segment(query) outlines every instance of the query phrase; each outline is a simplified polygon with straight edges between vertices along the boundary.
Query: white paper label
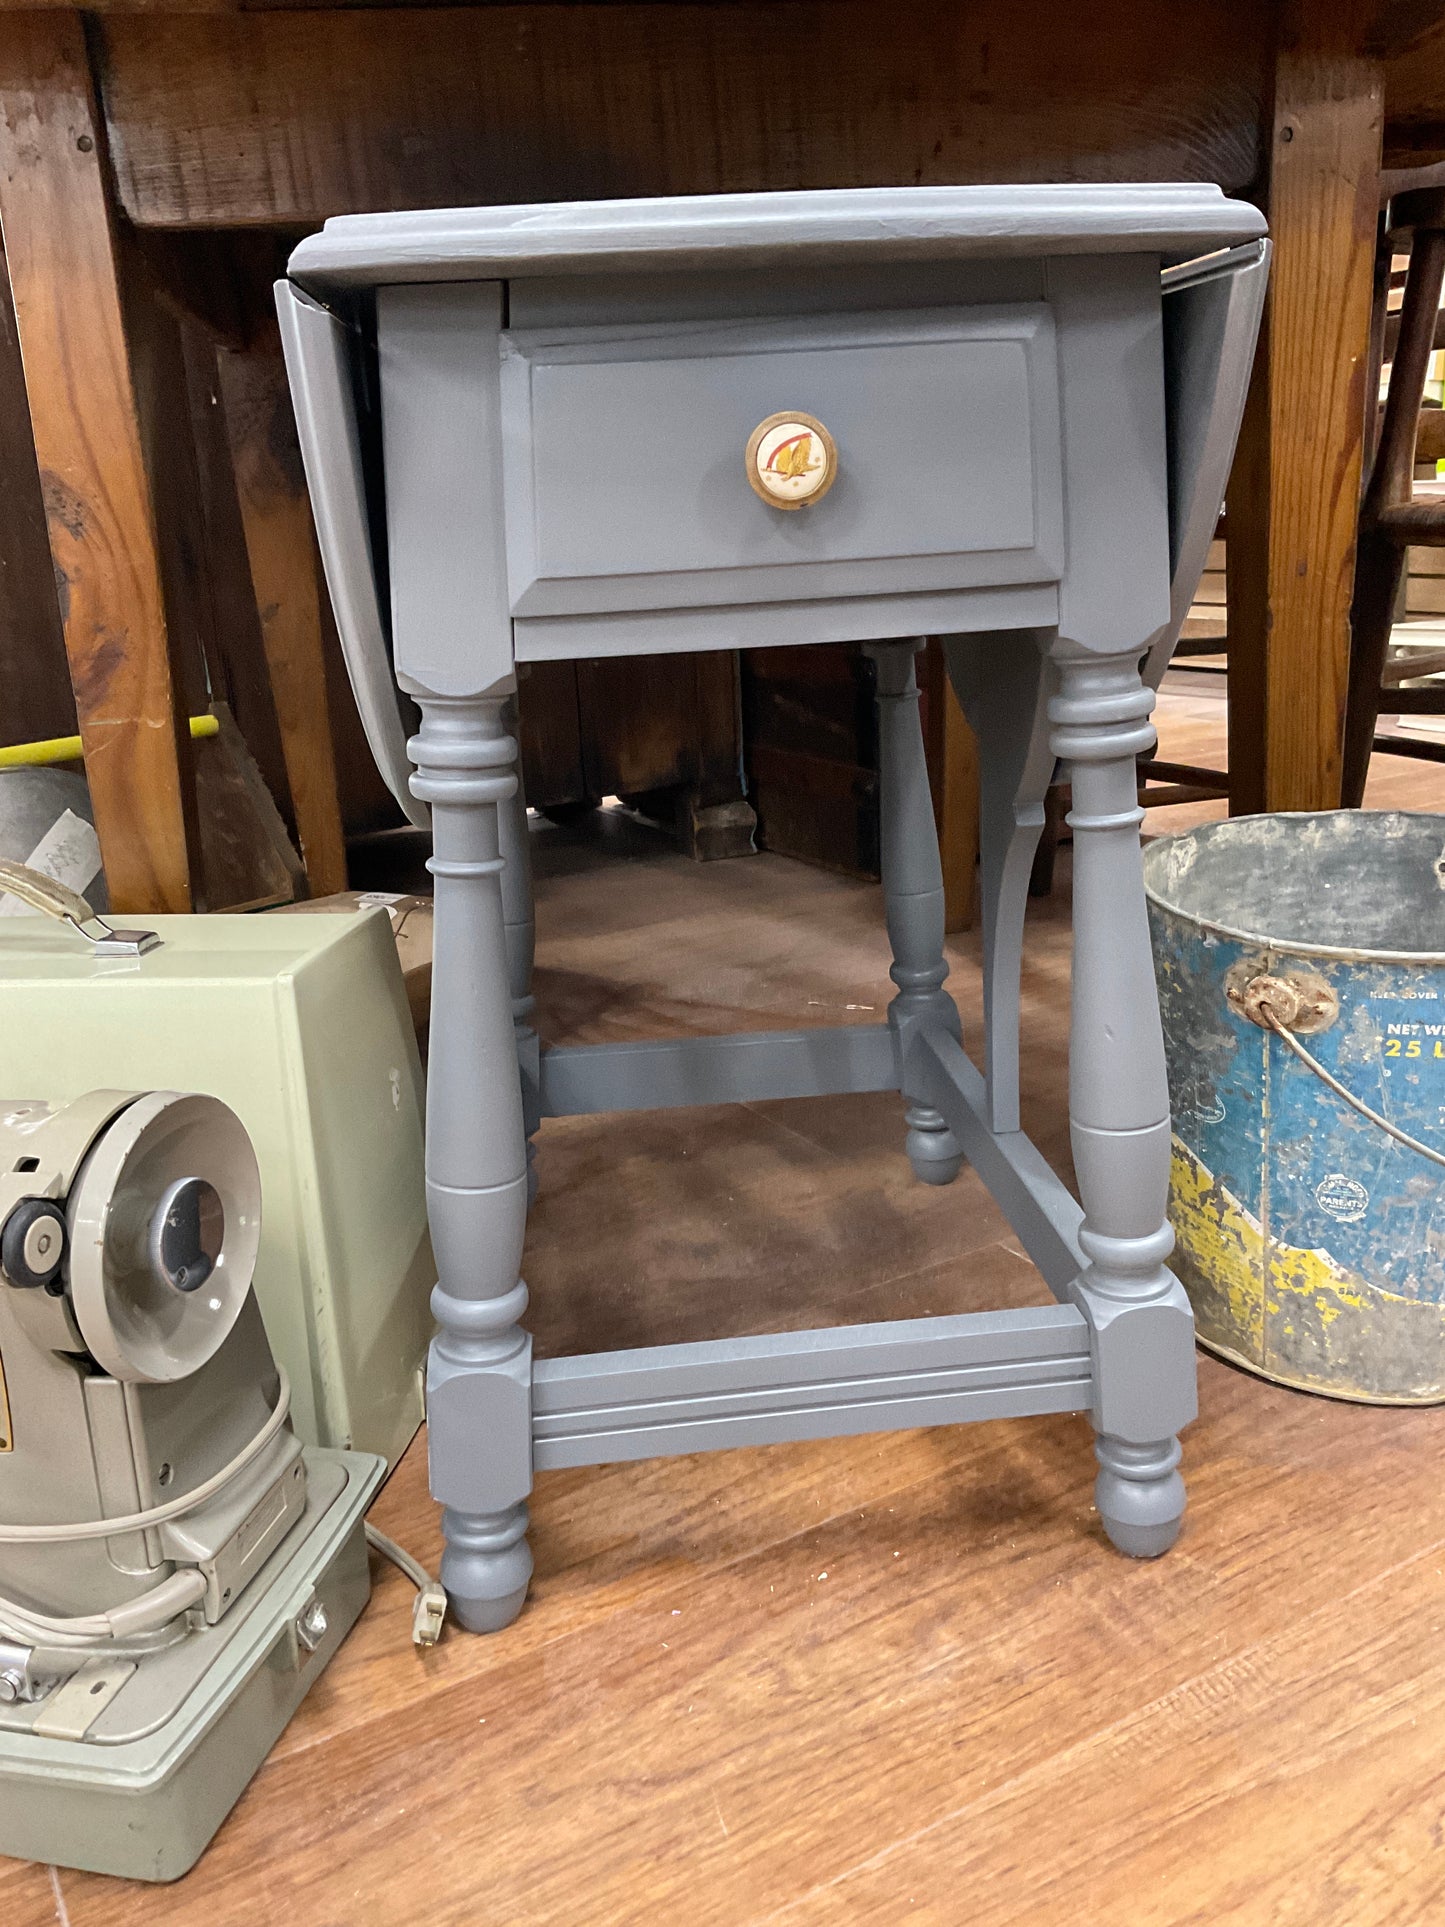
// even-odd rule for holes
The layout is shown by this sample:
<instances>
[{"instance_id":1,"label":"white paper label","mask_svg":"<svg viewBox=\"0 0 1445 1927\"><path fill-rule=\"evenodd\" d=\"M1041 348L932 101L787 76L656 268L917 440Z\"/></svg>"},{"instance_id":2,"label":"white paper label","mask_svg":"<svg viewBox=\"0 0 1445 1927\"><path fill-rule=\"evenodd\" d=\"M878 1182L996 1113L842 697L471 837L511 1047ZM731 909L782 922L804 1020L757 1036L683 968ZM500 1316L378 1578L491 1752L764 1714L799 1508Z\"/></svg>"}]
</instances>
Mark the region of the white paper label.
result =
<instances>
[{"instance_id":1,"label":"white paper label","mask_svg":"<svg viewBox=\"0 0 1445 1927\"><path fill-rule=\"evenodd\" d=\"M81 894L100 873L102 866L99 842L94 827L67 808L50 828L25 860L25 866ZM0 917L42 913L32 911L16 897L7 894L0 898Z\"/></svg>"}]
</instances>

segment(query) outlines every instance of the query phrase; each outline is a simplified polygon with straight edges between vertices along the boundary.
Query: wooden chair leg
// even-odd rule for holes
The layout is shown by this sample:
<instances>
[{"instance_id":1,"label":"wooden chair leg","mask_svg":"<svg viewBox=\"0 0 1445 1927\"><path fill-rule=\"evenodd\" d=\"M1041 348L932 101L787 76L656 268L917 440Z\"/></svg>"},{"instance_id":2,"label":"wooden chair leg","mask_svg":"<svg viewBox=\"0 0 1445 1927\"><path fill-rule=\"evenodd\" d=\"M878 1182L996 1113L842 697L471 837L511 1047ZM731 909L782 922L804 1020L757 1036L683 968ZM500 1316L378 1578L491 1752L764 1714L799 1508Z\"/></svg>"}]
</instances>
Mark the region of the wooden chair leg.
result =
<instances>
[{"instance_id":1,"label":"wooden chair leg","mask_svg":"<svg viewBox=\"0 0 1445 1927\"><path fill-rule=\"evenodd\" d=\"M1373 464L1362 504L1351 620L1352 632L1342 772L1342 802L1352 808L1362 803L1381 700L1381 688L1405 557L1406 532L1389 521L1411 505L1420 409L1433 353L1445 273L1445 199L1435 190L1401 194L1392 204L1387 229L1398 219L1402 232L1412 231L1410 258L1386 402ZM1387 272L1376 275L1377 298L1388 286L1392 236L1387 230L1379 249Z\"/></svg>"},{"instance_id":2,"label":"wooden chair leg","mask_svg":"<svg viewBox=\"0 0 1445 1927\"><path fill-rule=\"evenodd\" d=\"M1379 395L1385 359L1388 308L1393 252L1386 230L1386 211L1382 210L1377 225L1369 343L1365 372L1365 419L1363 459L1365 473L1369 475L1378 449L1380 425Z\"/></svg>"},{"instance_id":3,"label":"wooden chair leg","mask_svg":"<svg viewBox=\"0 0 1445 1927\"><path fill-rule=\"evenodd\" d=\"M1376 530L1362 530L1357 555L1355 588L1351 619L1352 633L1343 753L1341 802L1344 808L1362 807L1380 706L1381 689L1399 586L1405 560L1403 549Z\"/></svg>"},{"instance_id":4,"label":"wooden chair leg","mask_svg":"<svg viewBox=\"0 0 1445 1927\"><path fill-rule=\"evenodd\" d=\"M1349 809L1362 805L1378 715L1380 689L1403 556L1364 526L1362 517L1351 611L1351 638L1342 757L1341 805ZM1381 428L1379 396L1384 364L1393 250L1387 230L1386 211L1382 209L1377 225L1369 345L1365 374L1364 470L1368 478L1378 455Z\"/></svg>"}]
</instances>

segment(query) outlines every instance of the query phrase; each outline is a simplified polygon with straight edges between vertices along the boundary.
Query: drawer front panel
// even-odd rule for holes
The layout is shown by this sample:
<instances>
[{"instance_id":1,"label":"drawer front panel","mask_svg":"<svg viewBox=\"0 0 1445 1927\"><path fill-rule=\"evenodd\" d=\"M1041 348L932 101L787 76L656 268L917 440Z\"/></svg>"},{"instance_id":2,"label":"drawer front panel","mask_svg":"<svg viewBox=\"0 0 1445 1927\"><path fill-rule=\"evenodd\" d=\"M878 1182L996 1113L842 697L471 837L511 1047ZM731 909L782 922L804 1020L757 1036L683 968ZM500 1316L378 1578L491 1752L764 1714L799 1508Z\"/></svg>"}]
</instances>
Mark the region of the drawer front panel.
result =
<instances>
[{"instance_id":1,"label":"drawer front panel","mask_svg":"<svg viewBox=\"0 0 1445 1927\"><path fill-rule=\"evenodd\" d=\"M571 615L1056 581L1062 566L1062 515L1056 366L1052 318L1045 304L678 326L561 328L503 334L502 403L510 596L517 616ZM750 437L767 418L795 413L823 425L836 451L836 475L827 489L801 507L782 509L751 485L744 465Z\"/></svg>"}]
</instances>

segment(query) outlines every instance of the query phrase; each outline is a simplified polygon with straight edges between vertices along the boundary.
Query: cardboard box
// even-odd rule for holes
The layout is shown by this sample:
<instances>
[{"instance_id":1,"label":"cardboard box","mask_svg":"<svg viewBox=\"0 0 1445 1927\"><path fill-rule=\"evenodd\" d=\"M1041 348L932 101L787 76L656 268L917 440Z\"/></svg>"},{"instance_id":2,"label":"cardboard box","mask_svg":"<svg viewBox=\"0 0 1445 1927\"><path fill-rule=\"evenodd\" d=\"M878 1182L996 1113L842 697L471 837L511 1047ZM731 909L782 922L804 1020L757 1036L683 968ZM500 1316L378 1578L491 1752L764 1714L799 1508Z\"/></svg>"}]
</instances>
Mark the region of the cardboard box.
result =
<instances>
[{"instance_id":1,"label":"cardboard box","mask_svg":"<svg viewBox=\"0 0 1445 1927\"><path fill-rule=\"evenodd\" d=\"M432 952L433 901L427 896L371 891L348 891L321 898L280 906L273 914L321 913L346 914L372 905L384 908L389 916L403 974L408 1001L421 1050L425 1054L430 1008Z\"/></svg>"}]
</instances>

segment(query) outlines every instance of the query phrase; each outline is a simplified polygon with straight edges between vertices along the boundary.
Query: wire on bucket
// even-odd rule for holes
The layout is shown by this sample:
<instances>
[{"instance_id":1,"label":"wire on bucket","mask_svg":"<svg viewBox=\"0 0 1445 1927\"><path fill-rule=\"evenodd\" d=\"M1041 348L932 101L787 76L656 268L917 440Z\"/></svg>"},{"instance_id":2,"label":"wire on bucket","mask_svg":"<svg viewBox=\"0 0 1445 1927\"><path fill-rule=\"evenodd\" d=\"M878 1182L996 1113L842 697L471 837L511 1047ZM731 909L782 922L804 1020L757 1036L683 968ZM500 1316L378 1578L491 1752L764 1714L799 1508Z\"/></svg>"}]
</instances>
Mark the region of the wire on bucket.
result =
<instances>
[{"instance_id":1,"label":"wire on bucket","mask_svg":"<svg viewBox=\"0 0 1445 1927\"><path fill-rule=\"evenodd\" d=\"M1403 1131L1369 1106L1331 1074L1299 1041L1266 1005L1260 1006L1260 1017L1310 1070L1357 1112L1404 1146L1439 1165L1445 1166L1445 1155Z\"/></svg>"}]
</instances>

